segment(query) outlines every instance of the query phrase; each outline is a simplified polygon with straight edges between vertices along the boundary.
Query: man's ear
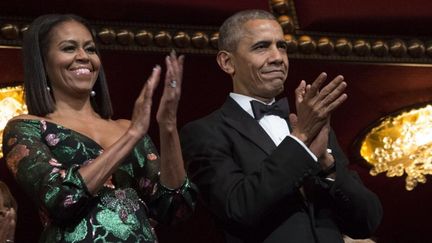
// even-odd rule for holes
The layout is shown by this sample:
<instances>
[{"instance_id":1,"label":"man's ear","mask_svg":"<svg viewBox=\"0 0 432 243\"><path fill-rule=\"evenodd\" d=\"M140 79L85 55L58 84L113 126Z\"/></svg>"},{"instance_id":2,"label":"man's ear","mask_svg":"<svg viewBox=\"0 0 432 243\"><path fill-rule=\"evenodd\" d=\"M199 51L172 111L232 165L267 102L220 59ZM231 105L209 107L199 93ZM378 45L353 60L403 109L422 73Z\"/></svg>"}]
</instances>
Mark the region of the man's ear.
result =
<instances>
[{"instance_id":1,"label":"man's ear","mask_svg":"<svg viewBox=\"0 0 432 243\"><path fill-rule=\"evenodd\" d=\"M217 55L217 61L221 69L228 74L232 76L235 72L235 66L233 62L232 54L230 52L224 51L219 51Z\"/></svg>"}]
</instances>

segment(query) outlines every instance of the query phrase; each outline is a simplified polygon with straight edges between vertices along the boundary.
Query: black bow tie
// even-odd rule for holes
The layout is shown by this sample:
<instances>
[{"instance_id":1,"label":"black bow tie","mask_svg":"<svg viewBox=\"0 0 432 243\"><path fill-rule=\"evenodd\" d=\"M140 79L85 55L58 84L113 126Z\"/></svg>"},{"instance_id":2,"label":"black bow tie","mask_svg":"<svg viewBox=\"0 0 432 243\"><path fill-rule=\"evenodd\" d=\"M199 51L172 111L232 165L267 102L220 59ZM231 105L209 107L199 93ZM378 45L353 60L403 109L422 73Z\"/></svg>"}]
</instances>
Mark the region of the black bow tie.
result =
<instances>
[{"instance_id":1,"label":"black bow tie","mask_svg":"<svg viewBox=\"0 0 432 243\"><path fill-rule=\"evenodd\" d=\"M271 105L267 105L257 101L253 100L251 102L251 106L256 120L262 119L261 118L265 115L276 115L281 117L282 118L288 118L289 113L289 109L288 102L286 98L282 98L276 102Z\"/></svg>"}]
</instances>

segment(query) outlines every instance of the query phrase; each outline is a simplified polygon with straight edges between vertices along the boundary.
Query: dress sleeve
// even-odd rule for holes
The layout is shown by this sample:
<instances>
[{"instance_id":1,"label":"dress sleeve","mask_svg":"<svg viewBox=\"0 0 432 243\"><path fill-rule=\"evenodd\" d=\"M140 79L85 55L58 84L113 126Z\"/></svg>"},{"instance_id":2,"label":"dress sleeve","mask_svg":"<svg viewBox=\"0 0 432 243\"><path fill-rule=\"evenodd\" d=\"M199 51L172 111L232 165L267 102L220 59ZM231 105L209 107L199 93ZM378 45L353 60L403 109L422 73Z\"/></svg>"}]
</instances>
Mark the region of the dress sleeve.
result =
<instances>
[{"instance_id":1,"label":"dress sleeve","mask_svg":"<svg viewBox=\"0 0 432 243\"><path fill-rule=\"evenodd\" d=\"M4 131L3 138L3 151L7 165L10 170L19 184L37 205L43 213L48 214L46 220L51 220L60 225L72 222L80 218L85 211L92 198L87 189L83 180L78 172L79 166L75 165L68 168L63 167L61 161L57 161L52 154L49 148L44 142L41 135L41 127L43 123L33 120L15 120L8 123Z\"/></svg>"},{"instance_id":2,"label":"dress sleeve","mask_svg":"<svg viewBox=\"0 0 432 243\"><path fill-rule=\"evenodd\" d=\"M145 159L145 163L142 163L143 167L141 171L141 176L138 177L141 193L149 207L150 217L161 223L168 224L174 224L183 221L192 215L194 210L198 191L197 187L186 177L182 187L175 189L170 189L161 184L159 180L159 172L160 158L152 141L149 136L146 136L141 144L140 149L136 151L136 155Z\"/></svg>"}]
</instances>

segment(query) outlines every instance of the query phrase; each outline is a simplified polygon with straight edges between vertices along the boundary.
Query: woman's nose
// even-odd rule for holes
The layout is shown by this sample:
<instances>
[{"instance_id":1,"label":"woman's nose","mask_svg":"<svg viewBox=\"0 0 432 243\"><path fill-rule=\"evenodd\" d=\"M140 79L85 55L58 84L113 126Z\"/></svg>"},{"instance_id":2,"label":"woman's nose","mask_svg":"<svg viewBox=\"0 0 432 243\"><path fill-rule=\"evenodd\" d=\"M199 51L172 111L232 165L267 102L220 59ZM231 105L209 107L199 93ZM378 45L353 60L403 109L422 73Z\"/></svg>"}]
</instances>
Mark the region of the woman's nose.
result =
<instances>
[{"instance_id":1,"label":"woman's nose","mask_svg":"<svg viewBox=\"0 0 432 243\"><path fill-rule=\"evenodd\" d=\"M88 60L89 58L88 53L82 48L78 48L77 52L76 57L78 60Z\"/></svg>"}]
</instances>

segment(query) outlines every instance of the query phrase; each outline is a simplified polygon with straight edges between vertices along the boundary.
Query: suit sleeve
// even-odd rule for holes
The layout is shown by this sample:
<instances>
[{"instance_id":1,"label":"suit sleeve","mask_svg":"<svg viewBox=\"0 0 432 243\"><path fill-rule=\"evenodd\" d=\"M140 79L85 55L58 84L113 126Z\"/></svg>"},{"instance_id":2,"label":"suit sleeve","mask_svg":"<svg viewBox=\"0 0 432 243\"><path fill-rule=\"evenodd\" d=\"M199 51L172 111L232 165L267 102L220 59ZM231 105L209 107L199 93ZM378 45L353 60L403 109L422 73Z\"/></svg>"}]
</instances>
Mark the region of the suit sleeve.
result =
<instances>
[{"instance_id":1,"label":"suit sleeve","mask_svg":"<svg viewBox=\"0 0 432 243\"><path fill-rule=\"evenodd\" d=\"M216 125L194 122L183 128L180 134L184 156L192 179L200 189L201 195L212 211L225 223L233 226L248 227L256 227L267 216L275 211L282 202L299 201L298 187L302 186L302 180L312 174L317 174L320 169L318 165L302 146L292 138L288 137L280 144L272 154L260 162L260 168L247 175L237 162L239 154L234 152L235 142L231 130ZM248 157L253 158L254 154Z\"/></svg>"},{"instance_id":2,"label":"suit sleeve","mask_svg":"<svg viewBox=\"0 0 432 243\"><path fill-rule=\"evenodd\" d=\"M336 164L336 180L333 182L327 183L328 187L327 190L332 202L335 214L341 231L353 238L366 238L371 236L378 226L382 218L382 206L377 196L363 185L357 173L347 169L348 161L338 144L333 130L330 135L330 139L329 144L332 149ZM315 201L323 200L319 196L317 196ZM319 204L320 202L314 202Z\"/></svg>"}]
</instances>

